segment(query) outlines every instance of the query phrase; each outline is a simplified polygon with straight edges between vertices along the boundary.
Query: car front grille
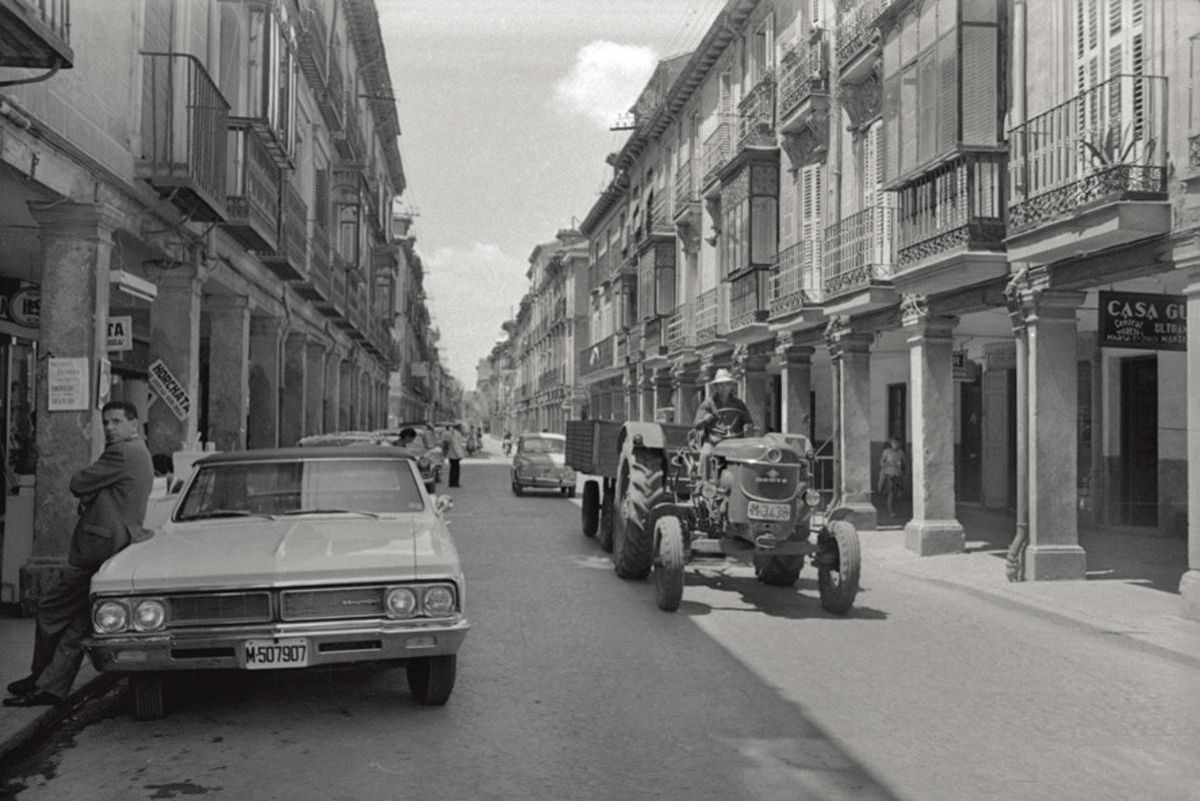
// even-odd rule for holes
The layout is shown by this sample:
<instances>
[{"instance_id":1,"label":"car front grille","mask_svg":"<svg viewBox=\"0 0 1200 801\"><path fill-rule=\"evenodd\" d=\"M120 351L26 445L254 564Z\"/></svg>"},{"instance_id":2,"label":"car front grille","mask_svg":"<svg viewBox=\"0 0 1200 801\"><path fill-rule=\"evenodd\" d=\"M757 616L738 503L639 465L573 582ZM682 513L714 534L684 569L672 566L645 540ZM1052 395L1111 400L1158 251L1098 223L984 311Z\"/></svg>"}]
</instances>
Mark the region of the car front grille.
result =
<instances>
[{"instance_id":1,"label":"car front grille","mask_svg":"<svg viewBox=\"0 0 1200 801\"><path fill-rule=\"evenodd\" d=\"M384 588L377 586L302 590L288 590L280 592L280 619L287 621L349 618L362 617L377 617L385 615Z\"/></svg>"},{"instance_id":2,"label":"car front grille","mask_svg":"<svg viewBox=\"0 0 1200 801\"><path fill-rule=\"evenodd\" d=\"M168 596L170 626L190 626L210 624L235 624L269 622L272 618L270 593L266 591L213 593Z\"/></svg>"}]
</instances>

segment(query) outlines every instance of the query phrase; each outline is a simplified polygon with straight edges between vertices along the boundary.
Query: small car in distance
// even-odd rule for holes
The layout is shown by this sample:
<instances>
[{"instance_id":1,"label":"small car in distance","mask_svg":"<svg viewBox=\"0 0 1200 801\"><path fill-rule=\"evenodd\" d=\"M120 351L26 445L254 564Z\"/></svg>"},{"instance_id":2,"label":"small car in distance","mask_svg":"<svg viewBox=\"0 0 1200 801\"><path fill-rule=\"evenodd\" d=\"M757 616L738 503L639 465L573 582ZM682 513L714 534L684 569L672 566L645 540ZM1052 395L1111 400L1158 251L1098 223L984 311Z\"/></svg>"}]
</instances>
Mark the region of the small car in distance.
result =
<instances>
[{"instance_id":1,"label":"small car in distance","mask_svg":"<svg viewBox=\"0 0 1200 801\"><path fill-rule=\"evenodd\" d=\"M443 518L451 499L424 492L413 458L400 449L370 445L253 450L210 455L199 460L169 520L151 540L126 548L101 566L91 582L92 631L84 644L97 670L130 675L135 718L148 719L164 715L163 679L170 671L296 669L329 664L381 661L405 665L411 694L422 705L446 703L455 683L457 654L469 627L464 611L464 578L456 547Z\"/></svg>"},{"instance_id":2,"label":"small car in distance","mask_svg":"<svg viewBox=\"0 0 1200 801\"><path fill-rule=\"evenodd\" d=\"M568 497L575 497L576 488L576 472L565 464L566 439L563 435L543 432L522 434L517 440L511 470L512 492L520 497L526 489L553 489Z\"/></svg>"}]
</instances>

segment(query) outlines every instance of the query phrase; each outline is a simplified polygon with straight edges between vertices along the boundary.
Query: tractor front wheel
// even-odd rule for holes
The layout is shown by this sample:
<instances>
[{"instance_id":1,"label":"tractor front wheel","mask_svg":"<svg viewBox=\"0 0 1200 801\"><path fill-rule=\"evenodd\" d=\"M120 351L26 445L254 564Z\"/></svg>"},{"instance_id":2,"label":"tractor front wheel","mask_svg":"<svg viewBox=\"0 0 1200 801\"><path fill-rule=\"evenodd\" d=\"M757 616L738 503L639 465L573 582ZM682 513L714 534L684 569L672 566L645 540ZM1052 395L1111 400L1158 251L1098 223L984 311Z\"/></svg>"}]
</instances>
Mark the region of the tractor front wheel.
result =
<instances>
[{"instance_id":1,"label":"tractor front wheel","mask_svg":"<svg viewBox=\"0 0 1200 801\"><path fill-rule=\"evenodd\" d=\"M835 614L845 614L852 606L859 588L861 557L859 539L855 527L847 521L839 520L830 524L827 531L822 531L817 541L823 553L819 553L817 559L819 564L818 581L821 604L826 611Z\"/></svg>"},{"instance_id":2,"label":"tractor front wheel","mask_svg":"<svg viewBox=\"0 0 1200 801\"><path fill-rule=\"evenodd\" d=\"M683 529L678 517L668 514L656 519L654 535L657 545L657 551L653 564L653 578L657 605L661 610L671 612L676 611L681 603L684 583L684 568L686 561Z\"/></svg>"}]
</instances>

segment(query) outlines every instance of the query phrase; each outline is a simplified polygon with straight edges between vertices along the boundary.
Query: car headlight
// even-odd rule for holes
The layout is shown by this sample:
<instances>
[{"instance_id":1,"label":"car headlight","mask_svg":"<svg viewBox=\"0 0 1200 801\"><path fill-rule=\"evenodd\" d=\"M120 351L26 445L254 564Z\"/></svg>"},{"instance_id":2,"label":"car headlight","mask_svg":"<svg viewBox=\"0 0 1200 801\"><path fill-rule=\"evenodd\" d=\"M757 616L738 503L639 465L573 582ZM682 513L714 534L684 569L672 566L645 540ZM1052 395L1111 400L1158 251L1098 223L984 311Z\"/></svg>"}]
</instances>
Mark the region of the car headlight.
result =
<instances>
[{"instance_id":1,"label":"car headlight","mask_svg":"<svg viewBox=\"0 0 1200 801\"><path fill-rule=\"evenodd\" d=\"M122 601L100 601L93 609L93 626L96 633L107 634L119 633L127 629L129 616L127 606Z\"/></svg>"},{"instance_id":2,"label":"car headlight","mask_svg":"<svg viewBox=\"0 0 1200 801\"><path fill-rule=\"evenodd\" d=\"M453 613L455 606L455 597L451 588L443 586L435 586L427 589L423 597L423 609L426 615L434 617L441 617Z\"/></svg>"},{"instance_id":3,"label":"car headlight","mask_svg":"<svg viewBox=\"0 0 1200 801\"><path fill-rule=\"evenodd\" d=\"M779 448L771 447L766 451L765 456L766 461L773 463L779 463L782 457L782 453Z\"/></svg>"},{"instance_id":4,"label":"car headlight","mask_svg":"<svg viewBox=\"0 0 1200 801\"><path fill-rule=\"evenodd\" d=\"M166 610L164 603L156 599L148 599L138 602L134 607L132 617L133 628L138 631L156 631L161 629L165 626Z\"/></svg>"},{"instance_id":5,"label":"car headlight","mask_svg":"<svg viewBox=\"0 0 1200 801\"><path fill-rule=\"evenodd\" d=\"M411 589L400 587L389 590L386 596L386 607L389 616L395 618L409 618L415 613L417 605L416 597Z\"/></svg>"},{"instance_id":6,"label":"car headlight","mask_svg":"<svg viewBox=\"0 0 1200 801\"><path fill-rule=\"evenodd\" d=\"M819 492L812 489L807 489L804 494L804 501L807 506L812 507L816 507L820 505L821 501L821 496Z\"/></svg>"}]
</instances>

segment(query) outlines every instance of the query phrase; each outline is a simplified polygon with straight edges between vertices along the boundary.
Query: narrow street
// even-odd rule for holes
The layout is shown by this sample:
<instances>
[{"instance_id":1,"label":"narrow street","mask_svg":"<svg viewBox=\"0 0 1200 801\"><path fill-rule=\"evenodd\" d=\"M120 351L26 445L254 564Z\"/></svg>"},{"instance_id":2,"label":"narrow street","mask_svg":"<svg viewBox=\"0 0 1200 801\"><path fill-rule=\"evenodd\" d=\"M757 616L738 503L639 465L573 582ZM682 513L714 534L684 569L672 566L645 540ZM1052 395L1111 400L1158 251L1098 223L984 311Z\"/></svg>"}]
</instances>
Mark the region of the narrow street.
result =
<instances>
[{"instance_id":1,"label":"narrow street","mask_svg":"<svg viewBox=\"0 0 1200 801\"><path fill-rule=\"evenodd\" d=\"M1197 799L1200 670L1122 639L1072 628L866 564L858 605L845 619L821 611L811 568L804 571L796 592L763 587L746 568L713 564L690 572L683 605L676 615L658 611L650 584L620 581L594 542L580 536L578 504L554 495L513 497L505 461L467 460L450 520L465 565L471 632L460 656L457 689L446 708L422 708L410 700L402 671L371 668L189 677L166 719L144 723L132 720L122 698L101 698L82 716L92 723L0 767L0 796L29 801L123 801L140 798L349 799L441 798L482 799L939 799Z\"/></svg>"}]
</instances>

